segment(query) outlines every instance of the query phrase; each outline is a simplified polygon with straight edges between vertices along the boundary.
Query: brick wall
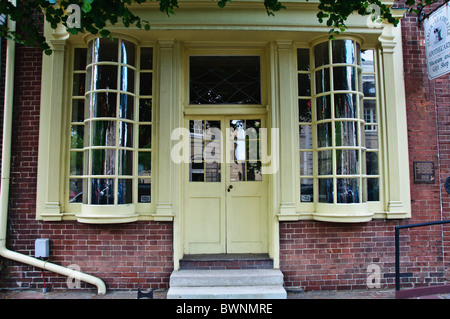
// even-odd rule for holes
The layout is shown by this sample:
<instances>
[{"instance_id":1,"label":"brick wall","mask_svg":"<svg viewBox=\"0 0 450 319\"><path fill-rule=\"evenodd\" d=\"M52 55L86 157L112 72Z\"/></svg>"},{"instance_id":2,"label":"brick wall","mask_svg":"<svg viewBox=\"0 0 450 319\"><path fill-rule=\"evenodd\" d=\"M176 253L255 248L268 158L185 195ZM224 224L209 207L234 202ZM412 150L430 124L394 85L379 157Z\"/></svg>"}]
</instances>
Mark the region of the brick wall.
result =
<instances>
[{"instance_id":1,"label":"brick wall","mask_svg":"<svg viewBox=\"0 0 450 319\"><path fill-rule=\"evenodd\" d=\"M156 222L138 222L130 224L110 225L86 225L75 221L57 222L43 222L35 220L39 122L41 79L41 65L42 53L37 49L17 46L14 111L13 116L12 157L10 200L10 209L8 223L8 238L7 247L18 252L34 256L34 241L38 238L49 238L51 255L48 261L65 266L76 264L82 272L98 276L105 281L108 289L167 288L169 277L173 267L172 232L172 223ZM23 287L38 288L42 287L42 275L40 269L0 258L0 287ZM66 278L44 270L44 277L50 289L67 288ZM82 287L95 288L90 285L82 283Z\"/></svg>"}]
</instances>

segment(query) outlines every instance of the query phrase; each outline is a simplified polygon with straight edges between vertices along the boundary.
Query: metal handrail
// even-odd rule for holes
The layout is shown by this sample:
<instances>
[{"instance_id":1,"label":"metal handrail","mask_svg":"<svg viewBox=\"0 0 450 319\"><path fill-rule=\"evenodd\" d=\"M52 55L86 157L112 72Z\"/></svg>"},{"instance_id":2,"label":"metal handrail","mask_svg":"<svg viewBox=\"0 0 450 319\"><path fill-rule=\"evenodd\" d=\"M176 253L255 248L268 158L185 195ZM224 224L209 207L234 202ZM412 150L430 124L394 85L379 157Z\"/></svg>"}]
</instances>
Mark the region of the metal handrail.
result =
<instances>
[{"instance_id":1,"label":"metal handrail","mask_svg":"<svg viewBox=\"0 0 450 319\"><path fill-rule=\"evenodd\" d=\"M400 229L419 227L426 226L444 224L450 223L450 220L442 220L438 221L413 224L397 226L395 228L395 280L396 290L399 291L400 289L400 241L399 239Z\"/></svg>"}]
</instances>

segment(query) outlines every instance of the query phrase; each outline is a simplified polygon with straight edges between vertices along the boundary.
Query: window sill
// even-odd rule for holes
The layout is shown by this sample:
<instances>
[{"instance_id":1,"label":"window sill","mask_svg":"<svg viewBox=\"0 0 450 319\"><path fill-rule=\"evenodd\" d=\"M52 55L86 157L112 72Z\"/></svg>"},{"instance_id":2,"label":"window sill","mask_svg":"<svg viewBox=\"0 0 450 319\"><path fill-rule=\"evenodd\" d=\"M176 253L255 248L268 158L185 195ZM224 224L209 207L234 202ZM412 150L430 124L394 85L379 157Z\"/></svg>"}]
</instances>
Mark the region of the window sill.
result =
<instances>
[{"instance_id":1,"label":"window sill","mask_svg":"<svg viewBox=\"0 0 450 319\"><path fill-rule=\"evenodd\" d=\"M127 223L134 222L138 220L139 214L136 214L135 204L128 204L126 205L82 205L80 214L76 214L77 221L81 223L96 224L108 224Z\"/></svg>"}]
</instances>

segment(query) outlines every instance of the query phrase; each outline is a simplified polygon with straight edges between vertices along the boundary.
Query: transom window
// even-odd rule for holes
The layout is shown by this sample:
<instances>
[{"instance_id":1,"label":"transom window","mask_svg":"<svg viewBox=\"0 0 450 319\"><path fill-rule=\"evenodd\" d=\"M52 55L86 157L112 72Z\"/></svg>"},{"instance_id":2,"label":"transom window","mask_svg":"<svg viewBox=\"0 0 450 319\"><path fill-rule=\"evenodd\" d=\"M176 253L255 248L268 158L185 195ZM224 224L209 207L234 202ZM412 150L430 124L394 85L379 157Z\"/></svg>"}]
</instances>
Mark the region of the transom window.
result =
<instances>
[{"instance_id":1,"label":"transom window","mask_svg":"<svg viewBox=\"0 0 450 319\"><path fill-rule=\"evenodd\" d=\"M379 186L377 116L377 104L375 88L375 69L372 49L361 51L359 43L354 40L341 40L337 39L319 43L311 49L297 49L298 100L299 120L300 203L356 204L379 200Z\"/></svg>"},{"instance_id":2,"label":"transom window","mask_svg":"<svg viewBox=\"0 0 450 319\"><path fill-rule=\"evenodd\" d=\"M121 39L108 40L99 38L90 41L87 48L75 48L74 55L73 88L72 97L69 184L69 203L80 203L92 205L119 205L151 202L151 177L153 80L153 49L149 47L140 47L129 41Z\"/></svg>"},{"instance_id":3,"label":"transom window","mask_svg":"<svg viewBox=\"0 0 450 319\"><path fill-rule=\"evenodd\" d=\"M259 56L191 56L189 60L189 104L233 104L256 105L261 104L261 69Z\"/></svg>"}]
</instances>

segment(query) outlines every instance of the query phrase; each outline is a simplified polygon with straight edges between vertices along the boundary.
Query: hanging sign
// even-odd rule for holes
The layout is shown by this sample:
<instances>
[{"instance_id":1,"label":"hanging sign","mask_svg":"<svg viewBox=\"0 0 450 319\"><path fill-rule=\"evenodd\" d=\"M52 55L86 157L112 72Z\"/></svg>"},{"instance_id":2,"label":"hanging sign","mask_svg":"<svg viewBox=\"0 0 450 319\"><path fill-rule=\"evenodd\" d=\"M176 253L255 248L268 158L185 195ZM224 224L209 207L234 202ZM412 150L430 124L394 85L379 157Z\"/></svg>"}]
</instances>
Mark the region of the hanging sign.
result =
<instances>
[{"instance_id":1,"label":"hanging sign","mask_svg":"<svg viewBox=\"0 0 450 319\"><path fill-rule=\"evenodd\" d=\"M425 20L424 27L425 34L426 56L428 75L429 79L434 79L450 72L450 4L446 3L428 16Z\"/></svg>"}]
</instances>

